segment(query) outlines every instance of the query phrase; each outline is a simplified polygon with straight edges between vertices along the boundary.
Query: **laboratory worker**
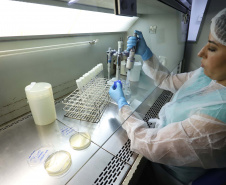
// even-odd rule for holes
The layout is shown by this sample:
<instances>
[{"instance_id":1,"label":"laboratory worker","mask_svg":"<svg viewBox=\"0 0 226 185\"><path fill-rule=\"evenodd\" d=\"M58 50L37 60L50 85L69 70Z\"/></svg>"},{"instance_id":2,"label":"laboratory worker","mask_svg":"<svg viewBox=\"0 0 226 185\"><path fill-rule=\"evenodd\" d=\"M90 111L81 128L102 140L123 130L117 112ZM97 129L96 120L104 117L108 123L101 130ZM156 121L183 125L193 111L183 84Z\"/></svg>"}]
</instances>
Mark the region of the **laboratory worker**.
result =
<instances>
[{"instance_id":1,"label":"laboratory worker","mask_svg":"<svg viewBox=\"0 0 226 185\"><path fill-rule=\"evenodd\" d=\"M150 160L154 170L157 171L159 185L168 184L166 185L189 184L213 168L226 168L226 8L221 11L211 20L210 31L206 44L197 55L201 58L201 67L194 71L186 73L176 74L171 74L164 66L159 63L158 59L147 46L141 31L134 31L137 32L139 43L136 37L129 37L127 43L128 50L136 45L136 54L140 55L144 61L143 68L144 73L155 81L156 85L165 90L168 90L174 93L172 100L161 108L158 118L151 121L156 123L155 128L149 128L145 122L132 112L124 96L120 82L110 88L109 93L112 99L118 104L120 118L126 120L122 126L126 131L131 142L131 150L141 155Z\"/></svg>"}]
</instances>

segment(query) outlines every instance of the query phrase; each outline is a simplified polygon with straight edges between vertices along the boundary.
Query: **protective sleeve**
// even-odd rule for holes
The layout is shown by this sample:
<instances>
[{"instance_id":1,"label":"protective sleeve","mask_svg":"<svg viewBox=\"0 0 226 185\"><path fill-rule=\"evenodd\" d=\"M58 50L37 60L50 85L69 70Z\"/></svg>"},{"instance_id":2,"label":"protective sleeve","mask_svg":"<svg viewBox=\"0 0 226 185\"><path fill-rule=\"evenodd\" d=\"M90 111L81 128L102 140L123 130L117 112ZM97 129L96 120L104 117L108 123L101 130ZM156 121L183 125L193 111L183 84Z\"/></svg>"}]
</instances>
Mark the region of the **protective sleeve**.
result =
<instances>
[{"instance_id":1,"label":"protective sleeve","mask_svg":"<svg viewBox=\"0 0 226 185\"><path fill-rule=\"evenodd\" d=\"M154 54L151 58L145 61L142 68L145 74L154 80L156 86L159 86L161 89L168 90L174 93L182 86L184 82L188 80L194 73L194 71L188 73L172 74L168 71L168 69L161 64L158 59Z\"/></svg>"},{"instance_id":2,"label":"protective sleeve","mask_svg":"<svg viewBox=\"0 0 226 185\"><path fill-rule=\"evenodd\" d=\"M204 115L193 115L184 121L172 123L160 129L156 128L148 128L147 124L138 116L132 113L129 106L123 106L120 110L119 115L122 119L126 120L122 126L126 131L131 142L131 150L144 156L153 162L160 163L167 165L180 166L201 167L206 169L226 167L226 162L225 158L226 154L226 125L212 117Z\"/></svg>"}]
</instances>

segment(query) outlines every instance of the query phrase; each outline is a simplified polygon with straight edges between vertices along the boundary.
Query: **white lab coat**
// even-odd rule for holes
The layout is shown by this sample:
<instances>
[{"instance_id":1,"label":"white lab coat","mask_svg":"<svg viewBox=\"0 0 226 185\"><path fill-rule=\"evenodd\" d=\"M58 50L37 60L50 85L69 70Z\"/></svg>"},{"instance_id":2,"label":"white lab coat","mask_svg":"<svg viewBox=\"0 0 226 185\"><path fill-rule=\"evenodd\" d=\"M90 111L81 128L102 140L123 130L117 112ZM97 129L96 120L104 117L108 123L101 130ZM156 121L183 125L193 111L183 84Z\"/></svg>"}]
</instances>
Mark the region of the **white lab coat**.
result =
<instances>
[{"instance_id":1,"label":"white lab coat","mask_svg":"<svg viewBox=\"0 0 226 185\"><path fill-rule=\"evenodd\" d=\"M170 103L162 108L159 114L159 118L156 128L148 128L146 123L138 116L133 114L128 104L122 107L119 112L120 117L125 120L122 126L126 131L131 142L131 150L144 156L153 162L170 166L185 167L200 167L200 169L221 168L226 166L226 125L224 120L219 120L219 118L226 119L226 100L226 87L223 86L212 80L210 83L201 90L189 91L190 86L193 84L193 80L197 80L195 77L196 71L188 73L178 74L173 75L163 66L159 62L155 55L147 61L144 61L143 70L149 77L155 80L155 84L161 88L176 93L176 97L175 101L180 100L181 102L180 109L186 110L187 114L181 117L186 117L183 120L179 115L176 119L171 115L167 115L174 104ZM209 93L211 97L221 99L216 106L215 101L207 100L208 105L206 105L206 101L199 102L195 102L196 106L187 109L186 105L192 106L194 105L189 105L189 98L186 104L186 98L189 97L193 98L199 100L200 93L203 93L201 97L208 97ZM188 182L194 180L195 176L192 176L185 179L179 177L175 177L184 182ZM210 107L214 107L214 111L206 111ZM171 120L181 120L179 121L171 122ZM203 171L199 173L203 175ZM184 93L187 95L183 97Z\"/></svg>"}]
</instances>

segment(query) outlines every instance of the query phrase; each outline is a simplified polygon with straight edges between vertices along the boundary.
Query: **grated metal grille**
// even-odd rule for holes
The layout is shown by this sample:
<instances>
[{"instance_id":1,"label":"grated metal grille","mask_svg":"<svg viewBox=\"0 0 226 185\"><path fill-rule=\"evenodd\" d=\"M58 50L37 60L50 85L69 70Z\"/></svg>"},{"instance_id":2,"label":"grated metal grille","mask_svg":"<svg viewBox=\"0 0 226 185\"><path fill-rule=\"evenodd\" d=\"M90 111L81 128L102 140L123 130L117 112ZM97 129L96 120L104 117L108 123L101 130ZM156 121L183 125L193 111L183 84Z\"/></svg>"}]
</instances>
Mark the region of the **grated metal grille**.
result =
<instances>
[{"instance_id":1,"label":"grated metal grille","mask_svg":"<svg viewBox=\"0 0 226 185\"><path fill-rule=\"evenodd\" d=\"M98 177L93 184L94 185L113 185L121 173L125 166L132 156L134 152L130 151L130 140L128 140L121 149L116 156L114 156L105 168Z\"/></svg>"},{"instance_id":2,"label":"grated metal grille","mask_svg":"<svg viewBox=\"0 0 226 185\"><path fill-rule=\"evenodd\" d=\"M130 149L130 145L131 141L128 139L127 141L121 149L116 156L117 157L126 162L128 162L132 156L134 152L133 153Z\"/></svg>"},{"instance_id":3,"label":"grated metal grille","mask_svg":"<svg viewBox=\"0 0 226 185\"><path fill-rule=\"evenodd\" d=\"M93 185L113 185L115 181L116 181L127 162L128 162L133 155L135 153L130 150L130 145L131 141L128 139L127 141L121 149L116 156L114 156L108 164L103 171L95 181ZM165 103L169 102L173 94L169 91L163 91L152 106L148 111L143 119L148 125L150 127L148 120L151 118L155 118L157 117L160 110Z\"/></svg>"},{"instance_id":4,"label":"grated metal grille","mask_svg":"<svg viewBox=\"0 0 226 185\"><path fill-rule=\"evenodd\" d=\"M146 123L147 121L148 126L151 127L152 123L148 123L148 120L152 118L158 118L158 114L160 110L164 105L165 104L170 101L170 100L173 95L173 93L169 91L163 91L152 106L148 111L143 119Z\"/></svg>"}]
</instances>

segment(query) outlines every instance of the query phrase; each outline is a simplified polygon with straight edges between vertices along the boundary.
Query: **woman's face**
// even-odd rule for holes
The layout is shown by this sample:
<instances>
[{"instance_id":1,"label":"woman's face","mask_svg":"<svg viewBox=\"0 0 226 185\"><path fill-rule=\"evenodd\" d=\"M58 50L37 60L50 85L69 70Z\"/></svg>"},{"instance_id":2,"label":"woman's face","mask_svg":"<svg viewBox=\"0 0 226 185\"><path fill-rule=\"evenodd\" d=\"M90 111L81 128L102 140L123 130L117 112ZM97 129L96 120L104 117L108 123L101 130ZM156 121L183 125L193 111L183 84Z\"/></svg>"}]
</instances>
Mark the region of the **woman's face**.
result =
<instances>
[{"instance_id":1,"label":"woman's face","mask_svg":"<svg viewBox=\"0 0 226 185\"><path fill-rule=\"evenodd\" d=\"M225 86L226 86L226 46L223 45L218 42L213 38L211 34L209 34L209 37L208 42L201 50L198 54L198 56L202 58L201 63L201 67L203 67L205 75L206 75L212 79Z\"/></svg>"}]
</instances>

